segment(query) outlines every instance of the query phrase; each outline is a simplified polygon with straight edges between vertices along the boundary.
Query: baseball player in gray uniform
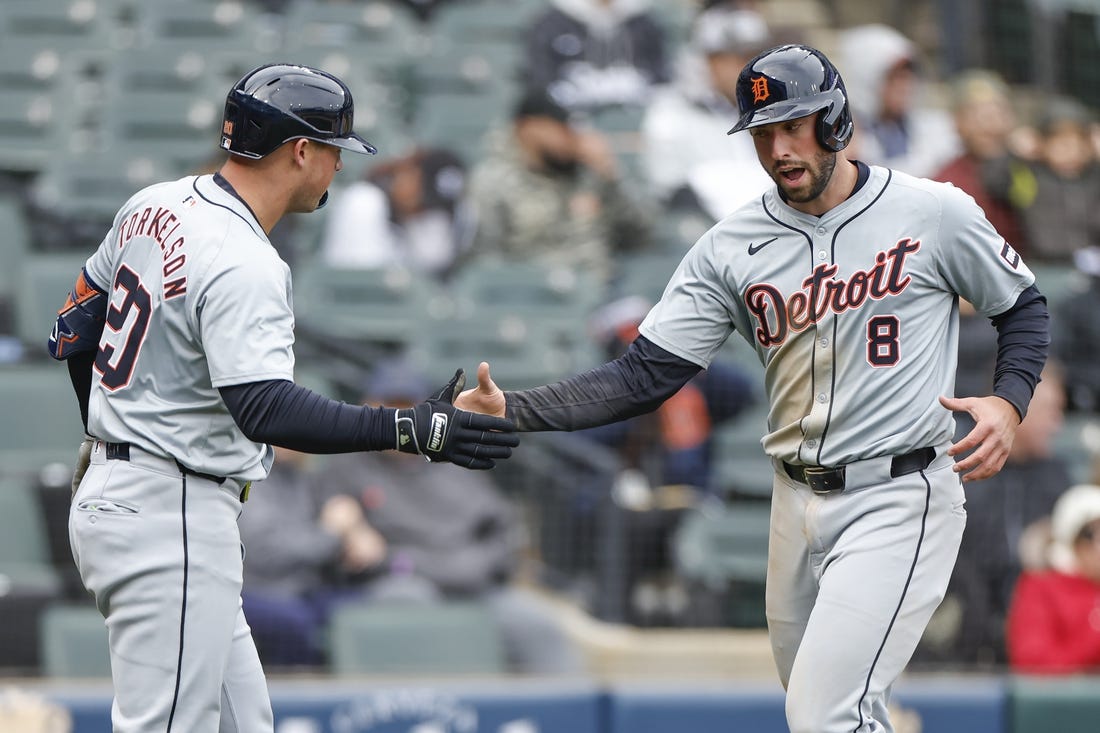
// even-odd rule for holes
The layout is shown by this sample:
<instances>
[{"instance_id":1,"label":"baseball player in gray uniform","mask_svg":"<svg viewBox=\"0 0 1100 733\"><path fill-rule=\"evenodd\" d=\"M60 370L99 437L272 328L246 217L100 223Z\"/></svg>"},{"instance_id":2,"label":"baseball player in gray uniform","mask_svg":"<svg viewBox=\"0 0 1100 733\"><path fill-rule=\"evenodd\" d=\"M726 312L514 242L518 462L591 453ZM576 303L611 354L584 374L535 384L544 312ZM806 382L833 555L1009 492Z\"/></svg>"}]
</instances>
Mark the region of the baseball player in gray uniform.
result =
<instances>
[{"instance_id":1,"label":"baseball player in gray uniform","mask_svg":"<svg viewBox=\"0 0 1100 733\"><path fill-rule=\"evenodd\" d=\"M74 495L69 522L70 542L81 577L107 622L115 696L112 713L115 732L272 731L271 707L259 659L240 606L242 551L236 522L251 482L265 478L273 460L272 444L314 453L397 449L482 470L507 457L517 440L509 420L455 410L451 402L462 386L461 371L437 396L409 409L367 408L330 400L295 384L290 271L268 241L268 232L287 212L310 212L323 205L344 151L373 155L375 148L352 131L354 106L348 87L330 74L298 65L267 65L246 74L228 94L220 145L231 155L218 173L158 184L136 193L120 210L100 247L86 262L48 340L52 356L66 359L89 436L90 463Z\"/></svg>"},{"instance_id":2,"label":"baseball player in gray uniform","mask_svg":"<svg viewBox=\"0 0 1100 733\"><path fill-rule=\"evenodd\" d=\"M747 130L775 187L714 226L689 250L625 356L577 377L527 391L501 392L492 381L487 364L480 365L478 386L459 395L458 406L511 417L520 431L571 430L618 420L652 409L708 364L728 337L737 331L763 362L770 408L763 446L774 466L766 609L774 656L787 695L786 714L793 733L875 733L893 730L886 711L891 685L904 669L948 583L965 523L963 481L989 477L1001 468L1044 364L1049 341L1046 305L1028 269L969 196L956 188L851 160L842 152L854 132L846 92L837 71L821 52L805 46L782 46L763 53L742 69L738 90L740 118L731 132ZM993 396L962 399L953 398L960 296L990 318L1000 334ZM953 411L966 411L976 423L972 431L953 445Z\"/></svg>"}]
</instances>

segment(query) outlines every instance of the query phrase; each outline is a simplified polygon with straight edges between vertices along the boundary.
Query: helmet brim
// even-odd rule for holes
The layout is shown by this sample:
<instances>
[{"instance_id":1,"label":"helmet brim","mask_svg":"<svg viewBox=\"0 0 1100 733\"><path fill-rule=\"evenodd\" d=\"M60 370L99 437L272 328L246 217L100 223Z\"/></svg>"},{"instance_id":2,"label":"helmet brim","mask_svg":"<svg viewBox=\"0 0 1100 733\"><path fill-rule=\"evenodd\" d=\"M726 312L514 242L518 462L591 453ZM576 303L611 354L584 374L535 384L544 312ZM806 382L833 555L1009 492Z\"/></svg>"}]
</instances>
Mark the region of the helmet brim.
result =
<instances>
[{"instance_id":1,"label":"helmet brim","mask_svg":"<svg viewBox=\"0 0 1100 733\"><path fill-rule=\"evenodd\" d=\"M373 155L377 154L377 148L357 134L352 132L344 136L335 138L324 139L320 141L354 153Z\"/></svg>"},{"instance_id":2,"label":"helmet brim","mask_svg":"<svg viewBox=\"0 0 1100 733\"><path fill-rule=\"evenodd\" d=\"M743 115L727 134L732 134L742 130L773 123L806 117L811 115L827 107L831 100L821 95L819 97L778 102L756 110L752 110Z\"/></svg>"}]
</instances>

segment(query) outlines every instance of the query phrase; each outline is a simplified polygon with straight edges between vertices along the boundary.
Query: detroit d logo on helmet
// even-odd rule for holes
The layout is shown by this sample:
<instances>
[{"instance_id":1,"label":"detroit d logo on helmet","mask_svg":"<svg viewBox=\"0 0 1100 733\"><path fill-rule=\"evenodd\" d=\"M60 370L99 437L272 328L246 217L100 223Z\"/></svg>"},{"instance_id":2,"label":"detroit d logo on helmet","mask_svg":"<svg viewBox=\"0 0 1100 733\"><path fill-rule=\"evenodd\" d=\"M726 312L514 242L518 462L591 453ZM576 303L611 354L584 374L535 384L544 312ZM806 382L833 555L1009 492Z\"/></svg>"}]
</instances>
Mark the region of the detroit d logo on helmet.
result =
<instances>
[{"instance_id":1,"label":"detroit d logo on helmet","mask_svg":"<svg viewBox=\"0 0 1100 733\"><path fill-rule=\"evenodd\" d=\"M767 78L763 76L751 78L752 86L753 102L756 103L762 102L768 99L770 94Z\"/></svg>"}]
</instances>

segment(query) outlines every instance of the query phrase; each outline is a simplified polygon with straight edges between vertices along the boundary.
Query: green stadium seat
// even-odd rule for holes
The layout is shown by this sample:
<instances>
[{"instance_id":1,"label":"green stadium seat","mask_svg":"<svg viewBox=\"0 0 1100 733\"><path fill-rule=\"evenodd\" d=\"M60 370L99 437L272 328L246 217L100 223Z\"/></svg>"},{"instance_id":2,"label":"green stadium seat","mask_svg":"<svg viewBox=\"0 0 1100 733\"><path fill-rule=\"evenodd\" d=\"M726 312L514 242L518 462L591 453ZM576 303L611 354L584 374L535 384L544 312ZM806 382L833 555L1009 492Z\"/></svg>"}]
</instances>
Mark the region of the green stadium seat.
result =
<instances>
[{"instance_id":1,"label":"green stadium seat","mask_svg":"<svg viewBox=\"0 0 1100 733\"><path fill-rule=\"evenodd\" d=\"M1075 292L1087 287L1087 277L1070 264L1063 265L1040 263L1033 264L1029 262L1028 265L1034 274L1036 279L1035 285L1047 298L1049 307L1056 308L1062 299Z\"/></svg>"},{"instance_id":2,"label":"green stadium seat","mask_svg":"<svg viewBox=\"0 0 1100 733\"><path fill-rule=\"evenodd\" d=\"M0 365L0 405L4 405L4 418L0 423L0 473L25 476L34 475L45 465L57 462L72 465L83 434L77 403L64 365L50 361L31 365Z\"/></svg>"},{"instance_id":3,"label":"green stadium seat","mask_svg":"<svg viewBox=\"0 0 1100 733\"><path fill-rule=\"evenodd\" d=\"M93 605L52 605L45 610L40 620L41 661L42 672L46 677L61 678L101 678L110 676L110 663L107 631L104 620Z\"/></svg>"},{"instance_id":4,"label":"green stadium seat","mask_svg":"<svg viewBox=\"0 0 1100 733\"><path fill-rule=\"evenodd\" d=\"M395 675L494 675L504 672L503 646L494 622L487 610L476 603L447 602L440 604L411 605L400 603L382 603L366 605L343 605L334 612L329 629L329 648L332 672L341 675L366 674Z\"/></svg>"},{"instance_id":5,"label":"green stadium seat","mask_svg":"<svg viewBox=\"0 0 1100 733\"><path fill-rule=\"evenodd\" d=\"M518 389L542 385L570 375L576 371L576 354L573 344L562 342L547 324L528 321L515 314L490 313L485 309L469 317L457 317L432 322L430 327L420 329L419 336L410 344L411 358L426 368L448 365L467 369L469 387L473 385L477 367L481 360L490 363L494 380L505 389Z\"/></svg>"},{"instance_id":6,"label":"green stadium seat","mask_svg":"<svg viewBox=\"0 0 1100 733\"><path fill-rule=\"evenodd\" d=\"M764 583L767 571L767 552L770 521L770 502L746 502L725 503L705 503L690 511L682 520L674 540L676 562L680 572L686 577L696 579L717 590L730 581L750 581Z\"/></svg>"},{"instance_id":7,"label":"green stadium seat","mask_svg":"<svg viewBox=\"0 0 1100 733\"><path fill-rule=\"evenodd\" d=\"M381 344L406 344L434 318L442 318L452 311L452 307L446 295L440 293L439 285L429 281L426 275L405 269L350 270L313 265L294 274L294 293L296 316L313 330L331 334L336 338L358 339Z\"/></svg>"},{"instance_id":8,"label":"green stadium seat","mask_svg":"<svg viewBox=\"0 0 1100 733\"><path fill-rule=\"evenodd\" d=\"M611 289L618 297L633 296L642 296L655 303L659 300L668 282L683 258L683 252L658 250L631 254L626 257L621 257L616 260L617 270L611 284Z\"/></svg>"},{"instance_id":9,"label":"green stadium seat","mask_svg":"<svg viewBox=\"0 0 1100 733\"><path fill-rule=\"evenodd\" d=\"M105 3L87 2L66 2L35 0L4 0L0 5L0 45L6 44L11 39L56 45L67 50L98 48L113 39L112 28Z\"/></svg>"},{"instance_id":10,"label":"green stadium seat","mask_svg":"<svg viewBox=\"0 0 1100 733\"><path fill-rule=\"evenodd\" d=\"M454 276L452 287L460 317L484 320L488 337L498 342L505 358L516 347L526 347L531 358L549 358L548 367L539 371L549 376L573 369L575 358L584 357L587 363L589 354L583 352L592 344L585 323L604 295L600 281L589 273L569 268L546 267L531 263L487 259L469 263ZM568 356L554 357L552 350L559 350ZM551 353L537 356L539 349L550 349Z\"/></svg>"},{"instance_id":11,"label":"green stadium seat","mask_svg":"<svg viewBox=\"0 0 1100 733\"><path fill-rule=\"evenodd\" d=\"M64 304L89 254L84 252L49 254L34 253L25 258L19 272L16 308L16 334L31 351L33 356L40 357L46 355L46 344L59 310Z\"/></svg>"},{"instance_id":12,"label":"green stadium seat","mask_svg":"<svg viewBox=\"0 0 1100 733\"><path fill-rule=\"evenodd\" d=\"M137 14L135 21L137 44L141 47L162 51L173 49L212 50L229 47L246 48L269 52L280 51L281 39L277 27L260 21L246 3L230 1L214 2L143 2L134 8Z\"/></svg>"},{"instance_id":13,"label":"green stadium seat","mask_svg":"<svg viewBox=\"0 0 1100 733\"><path fill-rule=\"evenodd\" d=\"M286 27L293 30L285 35L288 49L297 60L307 54L328 51L353 55L370 65L371 75L395 80L406 71L412 60L422 52L425 40L411 13L397 3L379 2L357 3L337 3L314 0L303 0L291 5L286 14ZM342 76L339 72L322 65L325 70L334 73L351 85L355 76Z\"/></svg>"},{"instance_id":14,"label":"green stadium seat","mask_svg":"<svg viewBox=\"0 0 1100 733\"><path fill-rule=\"evenodd\" d=\"M40 646L39 620L44 609L62 597L62 581L52 567L39 563L11 563L0 560L0 651L0 675L13 673L23 675L38 673L40 665Z\"/></svg>"},{"instance_id":15,"label":"green stadium seat","mask_svg":"<svg viewBox=\"0 0 1100 733\"><path fill-rule=\"evenodd\" d=\"M766 498L771 496L774 473L774 467L770 458L766 455L760 442L767 430L767 406L761 395L756 406L739 415L727 423L717 427L713 439L713 450L712 489L718 493Z\"/></svg>"},{"instance_id":16,"label":"green stadium seat","mask_svg":"<svg viewBox=\"0 0 1100 733\"><path fill-rule=\"evenodd\" d=\"M486 259L472 261L457 272L452 282L455 295L466 307L474 309L497 306L518 314L529 315L560 310L568 312L572 318L583 315L600 302L603 294L596 279L589 273L566 267L553 267L522 261Z\"/></svg>"},{"instance_id":17,"label":"green stadium seat","mask_svg":"<svg viewBox=\"0 0 1100 733\"><path fill-rule=\"evenodd\" d=\"M181 176L199 168L220 152L218 146L226 89L216 92L212 90L184 91L137 90L109 86L106 96L103 125L104 150L116 157L148 159L161 168L165 177ZM124 202L126 198L114 200L116 210Z\"/></svg>"},{"instance_id":18,"label":"green stadium seat","mask_svg":"<svg viewBox=\"0 0 1100 733\"><path fill-rule=\"evenodd\" d=\"M0 169L23 172L34 172L40 170L51 160L68 149L68 143L65 139L64 121L69 119L63 100L54 90L45 88L38 90L4 89L4 104L0 106Z\"/></svg>"},{"instance_id":19,"label":"green stadium seat","mask_svg":"<svg viewBox=\"0 0 1100 733\"><path fill-rule=\"evenodd\" d=\"M740 627L761 627L765 625L764 600L770 520L770 506L768 502L744 501L731 504L703 503L683 517L673 539L673 555L678 574L724 602L722 624Z\"/></svg>"},{"instance_id":20,"label":"green stadium seat","mask_svg":"<svg viewBox=\"0 0 1100 733\"><path fill-rule=\"evenodd\" d=\"M0 300L12 305L19 279L19 271L30 249L30 236L21 201L16 195L0 195L0 232L4 233L0 239Z\"/></svg>"},{"instance_id":21,"label":"green stadium seat","mask_svg":"<svg viewBox=\"0 0 1100 733\"><path fill-rule=\"evenodd\" d=\"M1093 677L1074 677L1060 676L1051 678L1025 677L1011 678L1009 696L1011 731L1016 733L1092 733L1097 730L1097 721L1100 716L1100 679Z\"/></svg>"},{"instance_id":22,"label":"green stadium seat","mask_svg":"<svg viewBox=\"0 0 1100 733\"><path fill-rule=\"evenodd\" d=\"M38 582L33 568L50 564L50 560L43 515L35 492L28 478L7 478L0 481L0 567L7 569L9 579L16 578Z\"/></svg>"},{"instance_id":23,"label":"green stadium seat","mask_svg":"<svg viewBox=\"0 0 1100 733\"><path fill-rule=\"evenodd\" d=\"M502 42L516 44L522 44L523 34L539 14L547 10L546 3L535 0L466 0L462 2L443 3L433 12L430 23L433 36L446 41L492 44Z\"/></svg>"},{"instance_id":24,"label":"green stadium seat","mask_svg":"<svg viewBox=\"0 0 1100 733\"><path fill-rule=\"evenodd\" d=\"M169 163L159 158L120 151L113 153L91 153L55 159L44 169L33 185L32 194L37 205L65 215L90 218L104 223L103 234L107 233L109 226L118 210L134 193L149 185L169 178ZM85 258L92 253L86 251Z\"/></svg>"}]
</instances>

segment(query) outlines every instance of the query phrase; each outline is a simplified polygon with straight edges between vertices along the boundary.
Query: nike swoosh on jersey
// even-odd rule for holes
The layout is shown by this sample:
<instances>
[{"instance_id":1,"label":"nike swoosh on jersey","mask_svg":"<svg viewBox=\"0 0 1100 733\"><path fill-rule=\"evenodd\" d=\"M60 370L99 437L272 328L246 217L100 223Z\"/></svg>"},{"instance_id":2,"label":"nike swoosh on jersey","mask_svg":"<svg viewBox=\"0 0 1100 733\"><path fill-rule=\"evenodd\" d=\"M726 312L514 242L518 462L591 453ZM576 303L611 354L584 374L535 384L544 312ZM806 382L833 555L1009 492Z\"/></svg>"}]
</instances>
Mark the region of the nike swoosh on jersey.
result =
<instances>
[{"instance_id":1,"label":"nike swoosh on jersey","mask_svg":"<svg viewBox=\"0 0 1100 733\"><path fill-rule=\"evenodd\" d=\"M755 245L751 242L748 247L748 255L754 255L766 246L772 242L776 241L779 237L774 237L770 239L763 242L758 245Z\"/></svg>"}]
</instances>

